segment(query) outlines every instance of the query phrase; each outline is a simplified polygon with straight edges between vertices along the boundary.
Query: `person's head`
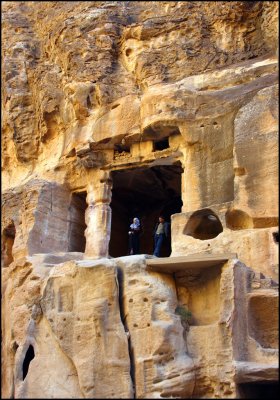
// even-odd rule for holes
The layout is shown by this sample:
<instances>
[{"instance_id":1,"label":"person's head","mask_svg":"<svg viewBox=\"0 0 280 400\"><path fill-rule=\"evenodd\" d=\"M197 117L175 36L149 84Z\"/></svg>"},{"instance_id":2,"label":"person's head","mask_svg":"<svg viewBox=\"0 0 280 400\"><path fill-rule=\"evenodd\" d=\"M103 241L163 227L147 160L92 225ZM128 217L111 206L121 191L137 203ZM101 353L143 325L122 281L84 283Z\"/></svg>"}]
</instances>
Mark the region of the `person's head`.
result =
<instances>
[{"instance_id":1,"label":"person's head","mask_svg":"<svg viewBox=\"0 0 280 400\"><path fill-rule=\"evenodd\" d=\"M163 216L159 216L159 222L162 223L165 221L164 217Z\"/></svg>"},{"instance_id":2,"label":"person's head","mask_svg":"<svg viewBox=\"0 0 280 400\"><path fill-rule=\"evenodd\" d=\"M136 217L133 218L133 223L139 225L140 223L139 219Z\"/></svg>"}]
</instances>

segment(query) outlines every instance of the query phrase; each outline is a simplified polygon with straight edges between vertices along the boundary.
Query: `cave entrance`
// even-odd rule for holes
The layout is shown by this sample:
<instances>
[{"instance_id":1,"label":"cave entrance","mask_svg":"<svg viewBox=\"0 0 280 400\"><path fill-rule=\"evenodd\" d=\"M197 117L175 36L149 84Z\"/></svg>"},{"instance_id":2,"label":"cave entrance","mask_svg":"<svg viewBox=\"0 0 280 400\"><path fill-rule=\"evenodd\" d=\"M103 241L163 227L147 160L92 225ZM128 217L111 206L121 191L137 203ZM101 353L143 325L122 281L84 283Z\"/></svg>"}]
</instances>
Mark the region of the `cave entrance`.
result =
<instances>
[{"instance_id":1,"label":"cave entrance","mask_svg":"<svg viewBox=\"0 0 280 400\"><path fill-rule=\"evenodd\" d=\"M2 238L2 249L1 254L2 262L4 267L7 267L14 261L12 251L15 238L16 232L15 226L13 221L12 221L4 228Z\"/></svg>"},{"instance_id":2,"label":"cave entrance","mask_svg":"<svg viewBox=\"0 0 280 400\"><path fill-rule=\"evenodd\" d=\"M159 215L163 215L166 221L170 222L172 214L181 212L182 203L181 196L181 175L183 171L180 161L172 165L165 165L145 167L112 171L112 177L113 183L111 207L112 211L112 216L111 235L109 247L109 254L113 257L118 257L128 255L128 234L129 226L132 222L133 217L139 217L142 229L140 237L140 254L153 254L154 246L153 232L158 219ZM163 257L168 257L171 252L171 244L170 241L163 244L161 255Z\"/></svg>"},{"instance_id":3,"label":"cave entrance","mask_svg":"<svg viewBox=\"0 0 280 400\"><path fill-rule=\"evenodd\" d=\"M252 383L243 383L238 385L239 398L242 399L265 399L263 398L271 399L275 399L279 398L279 382L254 382Z\"/></svg>"},{"instance_id":4,"label":"cave entrance","mask_svg":"<svg viewBox=\"0 0 280 400\"><path fill-rule=\"evenodd\" d=\"M86 225L85 220L85 212L87 207L86 198L87 192L76 192L72 194L69 210L68 218L69 222L68 241L68 252L85 252L86 241L85 234Z\"/></svg>"}]
</instances>

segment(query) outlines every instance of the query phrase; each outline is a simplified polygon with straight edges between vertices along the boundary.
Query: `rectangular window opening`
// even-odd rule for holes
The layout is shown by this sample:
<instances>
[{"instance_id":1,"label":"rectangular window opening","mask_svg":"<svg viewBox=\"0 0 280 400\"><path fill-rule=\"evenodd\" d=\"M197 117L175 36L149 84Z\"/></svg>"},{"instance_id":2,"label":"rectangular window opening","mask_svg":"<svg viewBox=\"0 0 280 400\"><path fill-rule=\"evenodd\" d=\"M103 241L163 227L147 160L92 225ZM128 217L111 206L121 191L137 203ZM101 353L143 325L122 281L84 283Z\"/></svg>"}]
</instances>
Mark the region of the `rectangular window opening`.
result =
<instances>
[{"instance_id":1,"label":"rectangular window opening","mask_svg":"<svg viewBox=\"0 0 280 400\"><path fill-rule=\"evenodd\" d=\"M169 138L167 137L165 138L164 138L158 141L154 141L153 144L153 151L161 151L170 147L169 144Z\"/></svg>"},{"instance_id":2,"label":"rectangular window opening","mask_svg":"<svg viewBox=\"0 0 280 400\"><path fill-rule=\"evenodd\" d=\"M130 153L130 147L125 145L117 144L114 147L114 152L119 154L124 153Z\"/></svg>"}]
</instances>

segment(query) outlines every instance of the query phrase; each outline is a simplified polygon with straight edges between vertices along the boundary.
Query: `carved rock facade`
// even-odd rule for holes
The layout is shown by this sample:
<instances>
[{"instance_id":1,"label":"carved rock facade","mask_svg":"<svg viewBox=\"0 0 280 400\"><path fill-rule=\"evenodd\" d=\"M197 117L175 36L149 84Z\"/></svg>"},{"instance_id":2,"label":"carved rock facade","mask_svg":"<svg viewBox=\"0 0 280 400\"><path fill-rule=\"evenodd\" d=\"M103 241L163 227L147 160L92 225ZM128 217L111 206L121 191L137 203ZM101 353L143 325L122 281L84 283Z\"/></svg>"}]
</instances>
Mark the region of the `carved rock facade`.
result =
<instances>
[{"instance_id":1,"label":"carved rock facade","mask_svg":"<svg viewBox=\"0 0 280 400\"><path fill-rule=\"evenodd\" d=\"M278 2L181 2L3 2L2 201L2 396L10 398L171 398L249 398L263 390L275 392L278 366L278 178ZM171 222L171 242L163 248L162 256L174 261L172 274L162 266L156 271L149 268L153 246L153 228L161 213ZM127 256L128 226L133 216L139 216L142 226L140 245L141 255ZM208 259L230 252L226 259L204 267L195 265L197 255ZM186 322L175 312L179 306L191 311L192 317ZM180 258L184 258L178 271L174 266Z\"/></svg>"}]
</instances>

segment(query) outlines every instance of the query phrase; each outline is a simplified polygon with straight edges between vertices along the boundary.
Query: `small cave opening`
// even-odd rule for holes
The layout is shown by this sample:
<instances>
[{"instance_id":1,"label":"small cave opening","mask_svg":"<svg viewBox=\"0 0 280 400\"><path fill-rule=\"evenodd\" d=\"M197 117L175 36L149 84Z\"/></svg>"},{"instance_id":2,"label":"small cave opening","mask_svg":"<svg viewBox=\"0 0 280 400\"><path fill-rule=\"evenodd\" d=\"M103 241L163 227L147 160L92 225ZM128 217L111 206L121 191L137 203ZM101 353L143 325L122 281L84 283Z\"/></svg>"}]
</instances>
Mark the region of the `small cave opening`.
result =
<instances>
[{"instance_id":1,"label":"small cave opening","mask_svg":"<svg viewBox=\"0 0 280 400\"><path fill-rule=\"evenodd\" d=\"M238 384L237 389L238 387L239 397L237 398L244 399L278 399L279 397L279 382L253 382L251 383L244 383Z\"/></svg>"},{"instance_id":2,"label":"small cave opening","mask_svg":"<svg viewBox=\"0 0 280 400\"><path fill-rule=\"evenodd\" d=\"M86 244L85 231L86 227L85 218L85 212L87 207L86 198L87 192L74 192L72 194L69 208L68 221L69 219L68 242L68 252L83 252L84 254Z\"/></svg>"},{"instance_id":3,"label":"small cave opening","mask_svg":"<svg viewBox=\"0 0 280 400\"><path fill-rule=\"evenodd\" d=\"M117 153L124 153L122 152L130 153L130 146L129 146L122 144L115 144L114 147L114 152Z\"/></svg>"},{"instance_id":4,"label":"small cave opening","mask_svg":"<svg viewBox=\"0 0 280 400\"><path fill-rule=\"evenodd\" d=\"M23 381L26 377L29 369L30 362L34 359L35 355L34 349L32 345L30 344L27 351L23 362L22 369L23 377Z\"/></svg>"},{"instance_id":5,"label":"small cave opening","mask_svg":"<svg viewBox=\"0 0 280 400\"><path fill-rule=\"evenodd\" d=\"M182 203L181 196L181 174L183 171L180 161L171 165L165 165L118 170L112 172L113 185L111 207L112 213L111 236L109 246L109 254L113 257L119 257L128 255L129 243L128 231L134 217L139 218L141 226L139 254L153 254L154 248L154 230L157 222L160 215L164 216L166 222L170 223L172 214L181 212ZM171 241L169 237L162 245L161 257L168 257L171 253Z\"/></svg>"},{"instance_id":6,"label":"small cave opening","mask_svg":"<svg viewBox=\"0 0 280 400\"><path fill-rule=\"evenodd\" d=\"M131 155L130 150L130 146L129 146L125 144L115 144L114 147L114 159L117 159L125 157L129 157Z\"/></svg>"},{"instance_id":7,"label":"small cave opening","mask_svg":"<svg viewBox=\"0 0 280 400\"><path fill-rule=\"evenodd\" d=\"M13 353L15 354L19 346L17 342L15 341L14 340L12 347Z\"/></svg>"},{"instance_id":8,"label":"small cave opening","mask_svg":"<svg viewBox=\"0 0 280 400\"><path fill-rule=\"evenodd\" d=\"M279 243L279 232L273 232L272 235L273 235L273 239L275 243Z\"/></svg>"},{"instance_id":9,"label":"small cave opening","mask_svg":"<svg viewBox=\"0 0 280 400\"><path fill-rule=\"evenodd\" d=\"M160 140L156 141L153 142L153 149L154 153L156 151L161 151L170 147L169 144L169 138L167 137L168 138L164 138Z\"/></svg>"},{"instance_id":10,"label":"small cave opening","mask_svg":"<svg viewBox=\"0 0 280 400\"><path fill-rule=\"evenodd\" d=\"M1 253L2 261L4 267L8 267L13 261L14 260L12 252L15 238L16 232L15 226L13 221L12 221L3 229L2 240L2 249Z\"/></svg>"},{"instance_id":11,"label":"small cave opening","mask_svg":"<svg viewBox=\"0 0 280 400\"><path fill-rule=\"evenodd\" d=\"M248 229L252 229L254 226L253 220L246 212L236 209L238 210L230 210L226 212L225 217L226 221L226 225L229 229L234 230Z\"/></svg>"},{"instance_id":12,"label":"small cave opening","mask_svg":"<svg viewBox=\"0 0 280 400\"><path fill-rule=\"evenodd\" d=\"M223 228L221 223L217 215L210 209L203 209L195 212L191 215L187 223L183 233L186 235L188 235L200 240L208 240L217 237L222 231L223 233Z\"/></svg>"},{"instance_id":13,"label":"small cave opening","mask_svg":"<svg viewBox=\"0 0 280 400\"><path fill-rule=\"evenodd\" d=\"M133 52L132 49L128 48L127 48L125 52L125 53L128 58L132 53Z\"/></svg>"}]
</instances>

